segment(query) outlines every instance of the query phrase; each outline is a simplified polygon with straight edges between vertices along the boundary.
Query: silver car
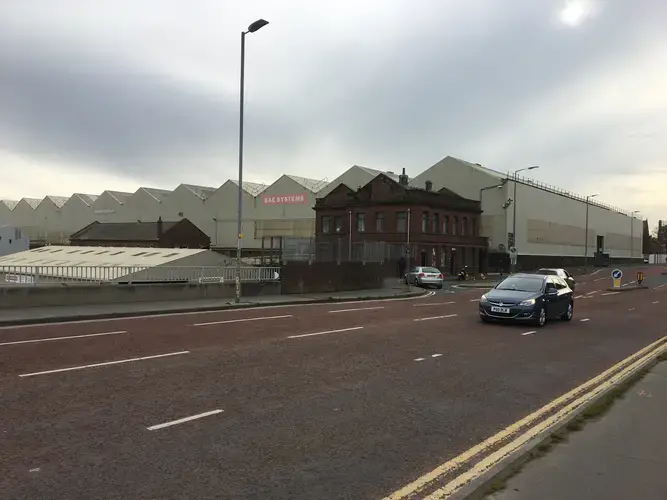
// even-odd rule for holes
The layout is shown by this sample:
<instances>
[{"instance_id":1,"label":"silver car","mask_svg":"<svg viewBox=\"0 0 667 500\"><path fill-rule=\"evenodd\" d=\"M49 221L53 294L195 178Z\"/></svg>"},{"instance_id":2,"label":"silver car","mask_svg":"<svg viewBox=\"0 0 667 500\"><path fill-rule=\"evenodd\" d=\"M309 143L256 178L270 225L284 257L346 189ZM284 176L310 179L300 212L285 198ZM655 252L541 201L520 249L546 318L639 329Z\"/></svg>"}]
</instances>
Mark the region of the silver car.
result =
<instances>
[{"instance_id":1,"label":"silver car","mask_svg":"<svg viewBox=\"0 0 667 500\"><path fill-rule=\"evenodd\" d=\"M413 267L405 276L405 280L407 284L423 287L428 287L432 286L442 290L443 287L444 277L438 268L430 267L420 267Z\"/></svg>"}]
</instances>

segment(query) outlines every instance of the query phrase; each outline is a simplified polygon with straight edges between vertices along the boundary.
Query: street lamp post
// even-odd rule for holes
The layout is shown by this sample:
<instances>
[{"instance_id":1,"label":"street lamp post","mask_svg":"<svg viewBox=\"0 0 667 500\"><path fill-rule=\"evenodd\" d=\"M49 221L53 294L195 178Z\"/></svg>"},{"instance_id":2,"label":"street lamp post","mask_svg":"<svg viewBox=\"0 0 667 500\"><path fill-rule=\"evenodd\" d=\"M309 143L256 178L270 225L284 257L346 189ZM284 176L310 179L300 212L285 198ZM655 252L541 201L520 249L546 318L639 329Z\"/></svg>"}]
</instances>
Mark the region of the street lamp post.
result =
<instances>
[{"instance_id":1,"label":"street lamp post","mask_svg":"<svg viewBox=\"0 0 667 500\"><path fill-rule=\"evenodd\" d=\"M589 218L589 201L590 199L598 196L598 194L591 194L586 197L586 206L585 229L585 242L584 265L584 272L588 271L587 270L588 246L588 240Z\"/></svg>"},{"instance_id":2,"label":"street lamp post","mask_svg":"<svg viewBox=\"0 0 667 500\"><path fill-rule=\"evenodd\" d=\"M532 170L539 168L539 166L533 166L520 169L513 172L513 179L514 183L513 190L513 217L512 228L514 243L513 247L517 248L516 218L517 194L517 187L518 173L523 171ZM512 264L512 272L516 271L515 270L516 264ZM510 246L508 241L508 251ZM516 254L518 258L518 248Z\"/></svg>"},{"instance_id":3,"label":"street lamp post","mask_svg":"<svg viewBox=\"0 0 667 500\"><path fill-rule=\"evenodd\" d=\"M241 60L240 83L240 103L239 126L239 150L238 173L238 194L237 217L237 250L236 273L235 279L236 285L235 302L239 304L241 297L241 250L243 234L242 233L242 212L243 190L243 150L244 128L244 84L245 62L245 38L246 34L255 32L268 24L267 20L259 19L248 26L247 31L241 31Z\"/></svg>"},{"instance_id":4,"label":"street lamp post","mask_svg":"<svg viewBox=\"0 0 667 500\"><path fill-rule=\"evenodd\" d=\"M631 232L630 253L630 260L631 264L634 257L634 232L633 230L635 213L636 214L640 212L639 210L635 210L630 214L631 220Z\"/></svg>"}]
</instances>

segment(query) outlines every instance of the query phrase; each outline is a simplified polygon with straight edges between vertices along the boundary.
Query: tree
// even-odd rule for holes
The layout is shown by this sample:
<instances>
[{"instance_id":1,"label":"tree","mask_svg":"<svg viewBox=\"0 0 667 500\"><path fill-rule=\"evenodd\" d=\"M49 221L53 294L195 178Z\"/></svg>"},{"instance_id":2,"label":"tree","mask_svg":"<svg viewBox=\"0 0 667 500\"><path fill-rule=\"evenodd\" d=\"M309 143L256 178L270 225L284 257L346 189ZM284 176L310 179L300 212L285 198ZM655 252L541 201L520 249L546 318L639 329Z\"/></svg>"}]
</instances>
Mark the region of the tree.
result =
<instances>
[{"instance_id":1,"label":"tree","mask_svg":"<svg viewBox=\"0 0 667 500\"><path fill-rule=\"evenodd\" d=\"M643 254L651 254L652 240L651 235L649 229L649 224L647 219L643 219L643 224L642 249Z\"/></svg>"}]
</instances>

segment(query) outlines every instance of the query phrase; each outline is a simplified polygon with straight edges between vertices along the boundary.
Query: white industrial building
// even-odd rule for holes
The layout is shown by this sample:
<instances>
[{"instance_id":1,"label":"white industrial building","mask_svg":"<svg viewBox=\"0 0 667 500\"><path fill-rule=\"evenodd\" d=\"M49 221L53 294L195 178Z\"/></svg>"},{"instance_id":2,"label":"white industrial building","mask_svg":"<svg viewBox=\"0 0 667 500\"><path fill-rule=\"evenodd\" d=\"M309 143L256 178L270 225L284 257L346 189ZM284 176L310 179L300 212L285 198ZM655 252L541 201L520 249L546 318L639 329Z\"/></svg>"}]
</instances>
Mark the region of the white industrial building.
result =
<instances>
[{"instance_id":1,"label":"white industrial building","mask_svg":"<svg viewBox=\"0 0 667 500\"><path fill-rule=\"evenodd\" d=\"M563 265L571 265L583 259L587 240L590 262L598 249L615 259L642 258L641 219L630 216L628 212L605 205L594 198L589 202L589 232L585 239L586 201L584 197L522 177L517 178L515 201L513 180L507 174L451 157L447 157L413 178L410 185L423 188L429 180L434 191L445 187L468 199L481 199L483 212L481 228L482 235L487 236L491 253L505 253L513 243L521 262L539 265L556 265L555 258L566 258ZM76 194L69 198L47 196L43 200L24 198L17 202L4 199L0 205L0 224L18 227L32 239L52 244L66 244L69 235L92 222L128 222L157 220L174 221L186 217L210 237L213 247L229 251L236 249L238 183L230 179L218 188L182 184L172 191L142 187L134 193L104 191L100 196ZM355 190L367 183L382 171L355 165L330 182L284 174L270 185L243 182L243 248L256 250L282 247L284 241L313 237L315 224L314 202L342 183ZM394 179L399 177L392 172L382 172ZM512 226L516 209L516 229Z\"/></svg>"}]
</instances>

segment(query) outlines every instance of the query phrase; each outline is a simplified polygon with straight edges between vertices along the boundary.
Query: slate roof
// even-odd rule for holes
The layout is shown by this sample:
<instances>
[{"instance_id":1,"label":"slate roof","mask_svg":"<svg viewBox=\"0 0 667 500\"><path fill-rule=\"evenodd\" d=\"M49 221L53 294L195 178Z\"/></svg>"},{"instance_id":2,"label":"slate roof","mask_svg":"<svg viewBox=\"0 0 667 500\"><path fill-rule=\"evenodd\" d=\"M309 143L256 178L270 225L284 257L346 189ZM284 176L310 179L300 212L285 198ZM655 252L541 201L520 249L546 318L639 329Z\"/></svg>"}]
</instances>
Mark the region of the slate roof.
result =
<instances>
[{"instance_id":1,"label":"slate roof","mask_svg":"<svg viewBox=\"0 0 667 500\"><path fill-rule=\"evenodd\" d=\"M71 240L88 241L146 241L144 242L158 241L158 222L151 222L105 223L95 222L70 236ZM179 222L163 222L163 233L165 233Z\"/></svg>"}]
</instances>

